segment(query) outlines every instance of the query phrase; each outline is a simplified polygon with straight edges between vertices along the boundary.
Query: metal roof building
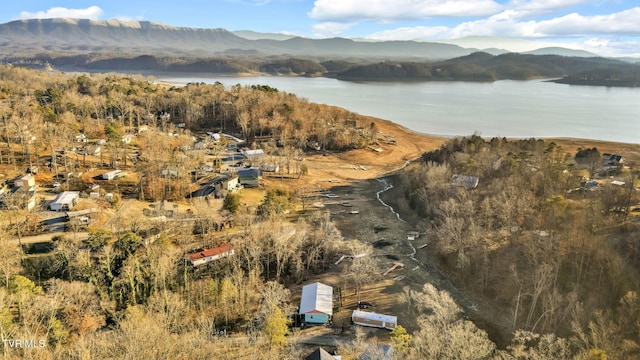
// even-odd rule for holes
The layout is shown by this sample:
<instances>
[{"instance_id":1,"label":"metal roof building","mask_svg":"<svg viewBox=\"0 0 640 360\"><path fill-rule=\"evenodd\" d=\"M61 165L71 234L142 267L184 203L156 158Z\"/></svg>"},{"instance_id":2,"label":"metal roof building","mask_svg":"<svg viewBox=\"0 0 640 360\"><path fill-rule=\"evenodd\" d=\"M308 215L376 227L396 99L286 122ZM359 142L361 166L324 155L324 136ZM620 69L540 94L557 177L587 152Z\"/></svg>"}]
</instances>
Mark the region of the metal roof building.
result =
<instances>
[{"instance_id":1,"label":"metal roof building","mask_svg":"<svg viewBox=\"0 0 640 360\"><path fill-rule=\"evenodd\" d=\"M76 204L78 200L80 193L77 191L66 191L59 194L50 205L50 209L53 211L70 211Z\"/></svg>"},{"instance_id":2,"label":"metal roof building","mask_svg":"<svg viewBox=\"0 0 640 360\"><path fill-rule=\"evenodd\" d=\"M302 290L302 294L299 314L304 315L305 320L304 321L308 323L324 323L328 321L333 312L333 287L317 282L316 283L305 285Z\"/></svg>"}]
</instances>

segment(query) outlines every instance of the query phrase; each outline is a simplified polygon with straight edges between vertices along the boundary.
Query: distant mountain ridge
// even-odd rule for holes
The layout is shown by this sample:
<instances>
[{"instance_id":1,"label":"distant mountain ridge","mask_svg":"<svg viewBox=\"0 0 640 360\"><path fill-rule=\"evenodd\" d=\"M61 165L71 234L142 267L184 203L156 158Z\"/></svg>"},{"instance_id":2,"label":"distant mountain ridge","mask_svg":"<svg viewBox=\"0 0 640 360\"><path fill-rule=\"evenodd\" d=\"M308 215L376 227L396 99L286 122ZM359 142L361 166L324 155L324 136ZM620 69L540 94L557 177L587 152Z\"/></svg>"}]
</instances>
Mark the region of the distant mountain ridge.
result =
<instances>
[{"instance_id":1,"label":"distant mountain ridge","mask_svg":"<svg viewBox=\"0 0 640 360\"><path fill-rule=\"evenodd\" d=\"M275 56L315 58L317 60L358 58L377 59L431 60L441 60L467 55L478 50L474 48L468 49L451 43L412 41L357 41L345 38L313 39L277 34L265 34L249 31L232 32L219 28L208 29L181 27L146 21L67 19L34 19L14 21L0 25L0 49L4 54L71 53L103 52L133 55L178 56L227 56L231 57L256 56Z\"/></svg>"},{"instance_id":2,"label":"distant mountain ridge","mask_svg":"<svg viewBox=\"0 0 640 360\"><path fill-rule=\"evenodd\" d=\"M357 41L345 38L313 39L298 37L279 38L273 34L262 35L254 32L238 32L252 39L239 36L225 29L204 29L180 27L145 21L58 19L36 19L15 21L0 25L0 51L4 56L0 61L25 66L53 67L67 71L132 71L154 74L162 72L184 73L265 74L293 76L323 76L356 81L493 81L503 79L561 78L562 82L579 84L613 86L640 86L639 67L616 60L590 56L589 52L553 47L543 48L525 53L511 53L499 48L488 48L486 53L453 44L415 41ZM482 41L487 44L486 39L459 39L459 41Z\"/></svg>"}]
</instances>

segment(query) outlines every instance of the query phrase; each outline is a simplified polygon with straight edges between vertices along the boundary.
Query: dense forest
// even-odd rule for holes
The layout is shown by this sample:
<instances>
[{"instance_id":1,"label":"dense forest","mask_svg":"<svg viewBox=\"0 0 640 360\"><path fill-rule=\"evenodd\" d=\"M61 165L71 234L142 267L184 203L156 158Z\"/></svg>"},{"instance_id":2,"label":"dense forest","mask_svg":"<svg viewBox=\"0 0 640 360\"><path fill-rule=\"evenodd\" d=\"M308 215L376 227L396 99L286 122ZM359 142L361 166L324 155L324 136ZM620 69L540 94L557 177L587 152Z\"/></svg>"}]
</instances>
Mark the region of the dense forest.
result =
<instances>
[{"instance_id":1,"label":"dense forest","mask_svg":"<svg viewBox=\"0 0 640 360\"><path fill-rule=\"evenodd\" d=\"M505 310L500 324L511 336L499 345L474 323L450 294L427 283L419 291L407 289L403 300L417 324L409 333L399 326L389 335L397 357L479 359L581 359L634 358L639 356L638 231L629 206L637 201L633 173L621 166L607 172L627 181L621 186L605 185L598 191L585 191L581 176L589 166L597 176L598 149L586 149L575 159L553 143L536 140L510 141L475 137L452 140L402 172L402 189L413 211L421 216L438 267L460 288ZM365 242L344 239L327 211L304 211L306 196L296 188L268 188L257 209L238 206L238 199L226 197L223 209L198 221L150 226L140 219L121 219L114 212L112 229L89 229L87 239L77 239L75 229L52 241L53 251L40 252L19 243L35 216L18 211L0 210L0 332L1 338L28 341L27 345L3 342L4 358L63 359L170 358L236 358L297 359L307 354L289 338L288 316L294 309L290 288L324 272L342 253L357 254L371 250ZM141 201L181 200L193 191L191 178L161 176L166 168L195 169L203 162L184 149L193 144L193 134L220 131L236 134L289 161L290 172L302 172L296 163L303 154L364 148L376 138L376 125L347 110L314 104L268 86L234 86L191 84L179 87L153 83L143 78L111 74L64 74L0 66L0 112L2 123L0 167L15 172L36 165L57 175L59 168L83 170L97 165L78 156L57 162L59 152L77 144L77 136L106 140L107 154L98 164L110 168L118 161L139 176L132 193ZM185 244L188 233L208 244L230 243L238 254L202 268L187 265ZM381 272L373 256L350 261L339 282L346 289L355 290L378 279ZM204 230L217 218L234 212L234 230L221 239ZM356 358L367 345L367 338L359 331L354 340L337 346L344 359ZM479 186L473 190L450 186L453 173L480 177ZM136 133L135 144L123 145L122 138Z\"/></svg>"}]
</instances>

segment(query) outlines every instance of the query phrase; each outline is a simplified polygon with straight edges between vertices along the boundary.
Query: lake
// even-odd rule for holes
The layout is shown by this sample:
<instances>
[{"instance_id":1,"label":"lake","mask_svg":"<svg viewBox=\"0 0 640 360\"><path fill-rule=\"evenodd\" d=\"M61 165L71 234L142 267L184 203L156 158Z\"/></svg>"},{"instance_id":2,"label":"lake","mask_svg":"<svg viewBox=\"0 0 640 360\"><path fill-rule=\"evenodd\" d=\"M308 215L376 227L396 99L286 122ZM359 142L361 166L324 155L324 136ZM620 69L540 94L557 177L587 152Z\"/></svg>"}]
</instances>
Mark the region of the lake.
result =
<instances>
[{"instance_id":1,"label":"lake","mask_svg":"<svg viewBox=\"0 0 640 360\"><path fill-rule=\"evenodd\" d=\"M613 88L557 84L540 80L520 81L503 80L491 83L449 82L352 82L327 78L283 77L220 77L207 78L169 77L158 77L158 80L177 84L189 82L213 83L219 81L228 87L236 84L247 85L259 84L271 86L307 99L312 102L343 107L353 112L393 121L415 131L430 134L448 136L469 135L476 132L485 137L501 136L522 138L531 137L573 137L632 143L640 143L640 88Z\"/></svg>"}]
</instances>

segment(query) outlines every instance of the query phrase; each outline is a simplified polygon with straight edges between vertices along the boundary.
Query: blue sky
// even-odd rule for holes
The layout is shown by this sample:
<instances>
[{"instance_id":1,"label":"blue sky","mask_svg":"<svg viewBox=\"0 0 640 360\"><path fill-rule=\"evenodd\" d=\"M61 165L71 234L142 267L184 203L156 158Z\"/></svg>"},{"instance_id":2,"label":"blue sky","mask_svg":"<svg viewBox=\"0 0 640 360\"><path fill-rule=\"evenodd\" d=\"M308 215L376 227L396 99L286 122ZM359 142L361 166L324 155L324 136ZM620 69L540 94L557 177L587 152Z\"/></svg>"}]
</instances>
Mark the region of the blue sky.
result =
<instances>
[{"instance_id":1,"label":"blue sky","mask_svg":"<svg viewBox=\"0 0 640 360\"><path fill-rule=\"evenodd\" d=\"M124 0L91 1L71 0L39 0L7 1L0 5L0 23L19 19L64 17L85 18L100 20L112 19L141 20L166 23L175 26L285 33L314 38L335 37L365 38L383 40L429 40L452 39L473 36L485 36L524 39L539 45L555 45L588 50L604 55L629 55L640 56L640 1L636 0L208 0L156 0L152 1ZM516 51L523 51L517 47L533 45L514 41L496 43L495 40L475 39L479 47L501 47Z\"/></svg>"}]
</instances>

